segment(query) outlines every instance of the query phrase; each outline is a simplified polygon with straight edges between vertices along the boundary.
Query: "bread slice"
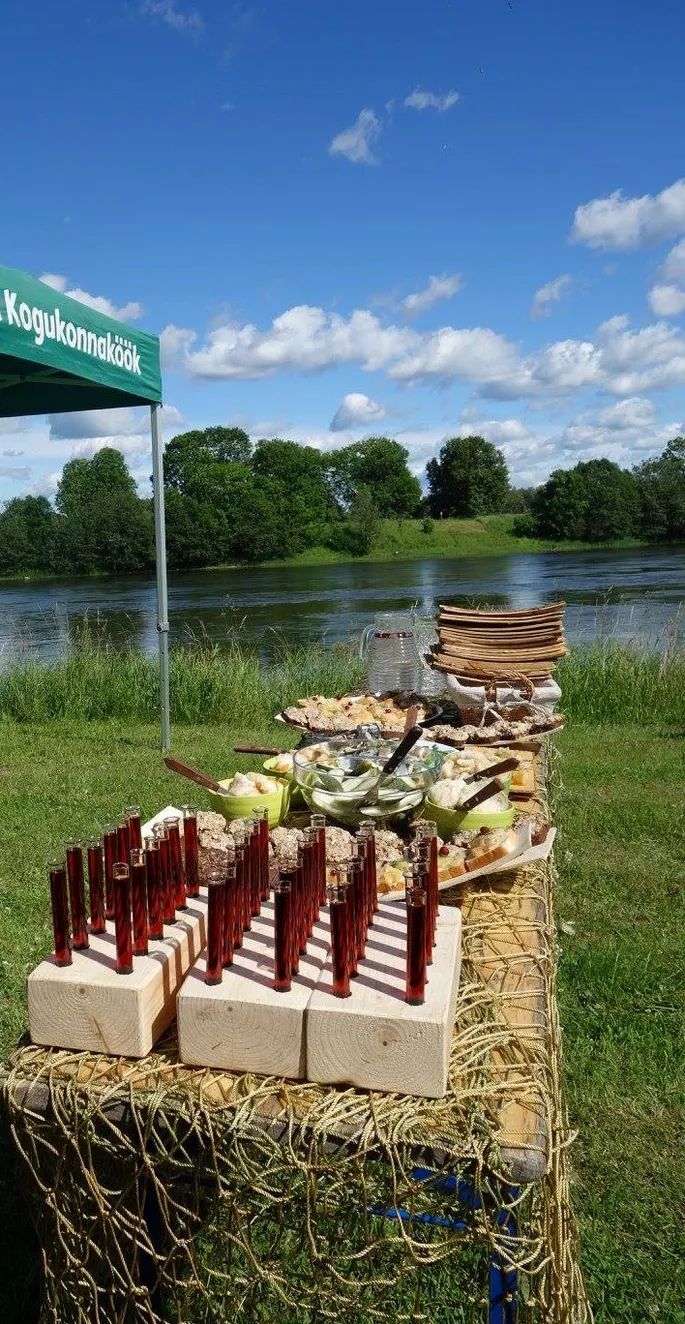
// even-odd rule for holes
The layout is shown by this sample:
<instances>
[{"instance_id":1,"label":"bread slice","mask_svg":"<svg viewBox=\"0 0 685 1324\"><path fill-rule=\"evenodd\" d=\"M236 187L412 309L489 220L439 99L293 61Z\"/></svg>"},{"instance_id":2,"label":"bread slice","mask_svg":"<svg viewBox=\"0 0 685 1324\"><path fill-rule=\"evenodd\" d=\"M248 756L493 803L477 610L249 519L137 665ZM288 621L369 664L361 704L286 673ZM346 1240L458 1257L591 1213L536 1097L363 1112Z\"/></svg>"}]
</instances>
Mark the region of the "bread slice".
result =
<instances>
[{"instance_id":1,"label":"bread slice","mask_svg":"<svg viewBox=\"0 0 685 1324\"><path fill-rule=\"evenodd\" d=\"M497 829L491 832L484 833L473 842L465 862L466 870L471 871L484 868L507 856L515 850L518 844L517 833L512 829Z\"/></svg>"},{"instance_id":2,"label":"bread slice","mask_svg":"<svg viewBox=\"0 0 685 1324\"><path fill-rule=\"evenodd\" d=\"M466 874L467 868L465 859L466 853L466 848L450 846L450 855L439 858L438 865L438 870L439 882L451 880L462 876Z\"/></svg>"}]
</instances>

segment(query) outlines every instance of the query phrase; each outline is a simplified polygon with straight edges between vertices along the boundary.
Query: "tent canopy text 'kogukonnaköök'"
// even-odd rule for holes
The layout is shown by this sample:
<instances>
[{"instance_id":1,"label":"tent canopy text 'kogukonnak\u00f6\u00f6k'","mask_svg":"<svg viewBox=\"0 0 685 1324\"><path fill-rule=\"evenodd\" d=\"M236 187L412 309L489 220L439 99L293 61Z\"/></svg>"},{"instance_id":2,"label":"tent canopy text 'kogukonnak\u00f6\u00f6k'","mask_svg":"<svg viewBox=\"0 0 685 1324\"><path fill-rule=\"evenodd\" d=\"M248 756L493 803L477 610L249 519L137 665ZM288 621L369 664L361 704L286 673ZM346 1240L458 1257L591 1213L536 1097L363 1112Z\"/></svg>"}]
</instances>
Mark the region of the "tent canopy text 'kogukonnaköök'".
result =
<instances>
[{"instance_id":1,"label":"tent canopy text 'kogukonnak\u00f6\u00f6k'","mask_svg":"<svg viewBox=\"0 0 685 1324\"><path fill-rule=\"evenodd\" d=\"M0 418L160 403L162 396L159 345L158 338L111 318L19 270L0 266Z\"/></svg>"}]
</instances>

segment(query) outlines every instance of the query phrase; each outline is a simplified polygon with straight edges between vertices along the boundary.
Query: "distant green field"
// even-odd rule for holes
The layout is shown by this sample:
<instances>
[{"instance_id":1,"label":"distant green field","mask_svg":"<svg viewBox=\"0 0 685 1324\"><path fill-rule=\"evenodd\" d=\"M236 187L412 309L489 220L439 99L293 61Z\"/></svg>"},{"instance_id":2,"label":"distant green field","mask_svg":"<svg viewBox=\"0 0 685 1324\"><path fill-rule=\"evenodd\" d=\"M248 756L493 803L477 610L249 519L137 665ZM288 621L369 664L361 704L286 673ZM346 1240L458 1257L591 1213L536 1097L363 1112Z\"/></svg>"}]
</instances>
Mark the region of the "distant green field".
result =
<instances>
[{"instance_id":1,"label":"distant green field","mask_svg":"<svg viewBox=\"0 0 685 1324\"><path fill-rule=\"evenodd\" d=\"M556 543L534 538L520 538L513 535L514 515L491 515L476 519L446 519L433 521L431 531L424 534L421 520L405 519L401 520L389 519L382 521L380 532L370 553L359 560L375 562L397 559L412 559L452 557L473 557L549 551L587 550L598 547L642 545L634 539L611 544L597 544L563 541ZM313 564L340 563L350 560L349 556L323 547L313 547L291 559L293 564Z\"/></svg>"}]
</instances>

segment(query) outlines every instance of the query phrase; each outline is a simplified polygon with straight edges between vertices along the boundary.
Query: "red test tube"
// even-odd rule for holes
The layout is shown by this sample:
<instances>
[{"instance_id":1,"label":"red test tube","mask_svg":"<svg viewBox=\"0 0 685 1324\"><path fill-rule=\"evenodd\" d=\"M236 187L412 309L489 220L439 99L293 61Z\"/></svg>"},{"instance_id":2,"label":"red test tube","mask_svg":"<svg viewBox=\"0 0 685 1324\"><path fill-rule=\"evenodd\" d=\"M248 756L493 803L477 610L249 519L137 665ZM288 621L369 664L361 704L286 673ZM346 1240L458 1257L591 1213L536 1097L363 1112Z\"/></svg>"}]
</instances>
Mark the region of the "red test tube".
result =
<instances>
[{"instance_id":1,"label":"red test tube","mask_svg":"<svg viewBox=\"0 0 685 1324\"><path fill-rule=\"evenodd\" d=\"M304 890L304 904L306 927L306 936L311 937L314 925L319 917L319 900L317 871L319 844L316 830L310 827L303 832L303 868Z\"/></svg>"},{"instance_id":2,"label":"red test tube","mask_svg":"<svg viewBox=\"0 0 685 1324\"><path fill-rule=\"evenodd\" d=\"M253 809L253 817L258 824L260 849L260 901L268 900L270 890L269 867L269 812L267 807Z\"/></svg>"},{"instance_id":3,"label":"red test tube","mask_svg":"<svg viewBox=\"0 0 685 1324\"><path fill-rule=\"evenodd\" d=\"M92 934L100 934L106 932L104 880L103 849L99 839L91 839L87 844L88 873L90 910L91 921L90 925Z\"/></svg>"},{"instance_id":4,"label":"red test tube","mask_svg":"<svg viewBox=\"0 0 685 1324\"><path fill-rule=\"evenodd\" d=\"M124 814L128 825L129 841L129 850L136 849L142 849L143 844L142 839L142 829L140 808L137 806L129 806L125 808Z\"/></svg>"},{"instance_id":5,"label":"red test tube","mask_svg":"<svg viewBox=\"0 0 685 1324\"><path fill-rule=\"evenodd\" d=\"M326 819L324 814L312 814L310 821L311 830L315 835L317 850L315 856L316 861L315 870L315 885L317 899L316 918L320 907L325 905L327 897L326 874Z\"/></svg>"},{"instance_id":6,"label":"red test tube","mask_svg":"<svg viewBox=\"0 0 685 1324\"><path fill-rule=\"evenodd\" d=\"M160 872L160 858L159 843L156 837L148 840L145 852L148 910L148 936L150 940L163 940L163 899Z\"/></svg>"},{"instance_id":7,"label":"red test tube","mask_svg":"<svg viewBox=\"0 0 685 1324\"><path fill-rule=\"evenodd\" d=\"M117 973L123 975L132 973L133 969L131 898L131 888L130 869L128 864L116 861L113 868L114 907L115 913L116 969Z\"/></svg>"},{"instance_id":8,"label":"red test tube","mask_svg":"<svg viewBox=\"0 0 685 1324\"><path fill-rule=\"evenodd\" d=\"M416 847L417 851L417 857L423 860L426 866L427 916L427 963L432 964L432 951L435 944L435 939L439 898L438 875L438 849L437 828L435 823L426 823L421 825Z\"/></svg>"},{"instance_id":9,"label":"red test tube","mask_svg":"<svg viewBox=\"0 0 685 1324\"><path fill-rule=\"evenodd\" d=\"M131 848L130 855L131 889L132 897L133 933L133 956L148 955L148 916L147 893L147 873L145 853L142 848Z\"/></svg>"},{"instance_id":10,"label":"red test tube","mask_svg":"<svg viewBox=\"0 0 685 1324\"><path fill-rule=\"evenodd\" d=\"M155 825L154 832L159 848L159 868L163 907L163 921L167 924L173 924L176 919L171 867L170 846L167 823L163 821Z\"/></svg>"},{"instance_id":11,"label":"red test tube","mask_svg":"<svg viewBox=\"0 0 685 1324\"><path fill-rule=\"evenodd\" d=\"M422 1005L425 1000L426 968L426 929L427 925L426 904L426 893L420 881L424 871L420 860L414 867L413 877L406 894L407 932L406 976L406 1001L411 1005Z\"/></svg>"},{"instance_id":12,"label":"red test tube","mask_svg":"<svg viewBox=\"0 0 685 1324\"><path fill-rule=\"evenodd\" d=\"M421 865L421 884L426 894L426 960L428 965L432 964L432 955L433 943L432 939L433 921L433 900L430 873L430 841L423 836L417 841L414 864L415 868Z\"/></svg>"},{"instance_id":13,"label":"red test tube","mask_svg":"<svg viewBox=\"0 0 685 1324\"><path fill-rule=\"evenodd\" d=\"M232 966L233 961L236 925L237 897L236 862L234 858L229 858L226 868L224 900L223 937L222 963L224 968Z\"/></svg>"},{"instance_id":14,"label":"red test tube","mask_svg":"<svg viewBox=\"0 0 685 1324\"><path fill-rule=\"evenodd\" d=\"M367 859L369 867L369 876L371 915L378 913L379 905L377 885L377 864L375 827L372 822L366 821L360 825L359 834L367 841ZM370 923L374 922L371 917Z\"/></svg>"},{"instance_id":15,"label":"red test tube","mask_svg":"<svg viewBox=\"0 0 685 1324\"><path fill-rule=\"evenodd\" d=\"M187 910L187 901L186 897L179 820L170 817L166 820L169 839L169 844L171 867L172 893L176 910Z\"/></svg>"},{"instance_id":16,"label":"red test tube","mask_svg":"<svg viewBox=\"0 0 685 1324\"><path fill-rule=\"evenodd\" d=\"M356 977L358 973L359 947L358 938L358 921L357 912L359 881L358 859L353 857L347 861L346 870L346 902L349 956L349 971L351 977Z\"/></svg>"},{"instance_id":17,"label":"red test tube","mask_svg":"<svg viewBox=\"0 0 685 1324\"><path fill-rule=\"evenodd\" d=\"M328 893L331 945L331 958L333 978L332 991L336 997L345 998L351 995L350 982L348 933L347 918L347 897L349 889L341 885L339 879L329 885Z\"/></svg>"},{"instance_id":18,"label":"red test tube","mask_svg":"<svg viewBox=\"0 0 685 1324\"><path fill-rule=\"evenodd\" d=\"M293 947L292 920L292 892L294 881L294 870L281 870L274 891L274 970L273 987L276 992L288 992L291 988L292 951Z\"/></svg>"},{"instance_id":19,"label":"red test tube","mask_svg":"<svg viewBox=\"0 0 685 1324\"><path fill-rule=\"evenodd\" d=\"M117 824L117 839L116 862L119 862L128 864L130 846L129 829L128 821L125 817L121 822Z\"/></svg>"},{"instance_id":20,"label":"red test tube","mask_svg":"<svg viewBox=\"0 0 685 1324\"><path fill-rule=\"evenodd\" d=\"M439 855L437 826L433 821L428 821L424 824L423 837L430 842L430 866L429 877L431 900L431 945L435 946L439 899L439 877L438 873Z\"/></svg>"},{"instance_id":21,"label":"red test tube","mask_svg":"<svg viewBox=\"0 0 685 1324\"><path fill-rule=\"evenodd\" d=\"M260 916L261 908L261 887L262 881L260 829L259 824L254 821L249 826L247 831L248 839L248 851L250 858L250 908L252 917Z\"/></svg>"},{"instance_id":22,"label":"red test tube","mask_svg":"<svg viewBox=\"0 0 685 1324\"><path fill-rule=\"evenodd\" d=\"M71 911L72 935L72 946L74 950L81 950L89 947L86 911L83 854L81 844L77 839L70 839L66 844L66 863Z\"/></svg>"},{"instance_id":23,"label":"red test tube","mask_svg":"<svg viewBox=\"0 0 685 1324\"><path fill-rule=\"evenodd\" d=\"M372 919L371 896L370 871L368 852L368 839L365 834L359 833L356 840L356 851L362 861L363 867L362 874L363 918L365 934Z\"/></svg>"},{"instance_id":24,"label":"red test tube","mask_svg":"<svg viewBox=\"0 0 685 1324\"><path fill-rule=\"evenodd\" d=\"M118 841L116 825L106 825L103 830L103 842L105 885L105 918L111 921L114 917L113 884L113 866L116 860Z\"/></svg>"},{"instance_id":25,"label":"red test tube","mask_svg":"<svg viewBox=\"0 0 685 1324\"><path fill-rule=\"evenodd\" d=\"M245 860L246 850L243 838L234 837L234 842L236 873L236 899L234 937L233 945L235 950L242 948L243 942L245 907L245 879L246 867Z\"/></svg>"},{"instance_id":26,"label":"red test tube","mask_svg":"<svg viewBox=\"0 0 685 1324\"><path fill-rule=\"evenodd\" d=\"M186 895L190 897L198 897L200 888L199 881L199 865L197 819L197 808L192 805L182 805L184 834L184 856L186 891Z\"/></svg>"},{"instance_id":27,"label":"red test tube","mask_svg":"<svg viewBox=\"0 0 685 1324\"><path fill-rule=\"evenodd\" d=\"M243 919L243 933L252 929L252 873L254 866L252 851L250 847L251 835L247 830L243 836L243 909L242 913Z\"/></svg>"},{"instance_id":28,"label":"red test tube","mask_svg":"<svg viewBox=\"0 0 685 1324\"><path fill-rule=\"evenodd\" d=\"M294 946L297 950L298 958L306 953L309 930L309 916L308 912L309 900L307 891L306 870L306 860L304 842L298 844L297 859L297 865L294 875L294 881L292 899Z\"/></svg>"},{"instance_id":29,"label":"red test tube","mask_svg":"<svg viewBox=\"0 0 685 1324\"><path fill-rule=\"evenodd\" d=\"M352 891L354 926L357 960L362 960L365 955L366 931L366 923L364 885L364 860L360 855L354 855L348 862L348 877L352 879Z\"/></svg>"},{"instance_id":30,"label":"red test tube","mask_svg":"<svg viewBox=\"0 0 685 1324\"><path fill-rule=\"evenodd\" d=\"M57 966L64 967L72 964L67 887L67 877L65 865L61 859L49 862L49 869L51 904L55 952L55 962Z\"/></svg>"},{"instance_id":31,"label":"red test tube","mask_svg":"<svg viewBox=\"0 0 685 1324\"><path fill-rule=\"evenodd\" d=\"M223 974L223 928L225 901L225 876L221 871L210 875L208 882L207 939L205 984L212 985L221 983Z\"/></svg>"}]
</instances>

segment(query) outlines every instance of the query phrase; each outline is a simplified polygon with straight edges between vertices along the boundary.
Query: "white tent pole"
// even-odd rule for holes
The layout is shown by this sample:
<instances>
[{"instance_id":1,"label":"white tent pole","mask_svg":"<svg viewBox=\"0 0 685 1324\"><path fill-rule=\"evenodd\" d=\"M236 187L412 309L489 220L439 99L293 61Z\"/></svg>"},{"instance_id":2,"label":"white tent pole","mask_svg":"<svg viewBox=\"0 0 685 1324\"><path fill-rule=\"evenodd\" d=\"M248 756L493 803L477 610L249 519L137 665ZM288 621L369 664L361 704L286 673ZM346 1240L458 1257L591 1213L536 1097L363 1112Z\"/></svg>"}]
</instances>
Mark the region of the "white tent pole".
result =
<instances>
[{"instance_id":1,"label":"white tent pole","mask_svg":"<svg viewBox=\"0 0 685 1324\"><path fill-rule=\"evenodd\" d=\"M152 444L156 571L157 591L157 625L159 652L161 726L161 745L163 752L171 748L170 722L168 639L169 626L168 613L165 519L163 466L163 455L159 425L160 404L152 404L150 408Z\"/></svg>"}]
</instances>

